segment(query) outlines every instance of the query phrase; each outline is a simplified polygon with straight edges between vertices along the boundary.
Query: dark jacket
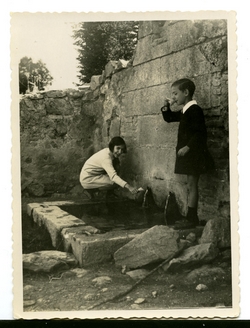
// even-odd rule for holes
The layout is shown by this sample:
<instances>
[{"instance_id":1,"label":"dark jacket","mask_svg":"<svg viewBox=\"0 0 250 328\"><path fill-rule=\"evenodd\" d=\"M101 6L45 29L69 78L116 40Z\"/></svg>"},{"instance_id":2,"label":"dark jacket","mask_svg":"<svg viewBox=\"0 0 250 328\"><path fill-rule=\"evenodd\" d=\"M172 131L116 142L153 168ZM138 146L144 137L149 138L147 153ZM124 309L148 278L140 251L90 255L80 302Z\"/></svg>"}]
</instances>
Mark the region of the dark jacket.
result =
<instances>
[{"instance_id":1,"label":"dark jacket","mask_svg":"<svg viewBox=\"0 0 250 328\"><path fill-rule=\"evenodd\" d=\"M171 111L169 107L167 111L163 111L163 108L161 109L164 120L169 123L174 122L180 122L178 132L177 144L176 149L176 154L175 173L181 174L185 174L198 175L205 172L213 166L213 162L211 156L208 151L207 146L207 133L203 111L198 105L194 104L187 109L184 114L180 111L176 112ZM187 145L190 149L188 153L184 156L177 156L178 150Z\"/></svg>"}]
</instances>

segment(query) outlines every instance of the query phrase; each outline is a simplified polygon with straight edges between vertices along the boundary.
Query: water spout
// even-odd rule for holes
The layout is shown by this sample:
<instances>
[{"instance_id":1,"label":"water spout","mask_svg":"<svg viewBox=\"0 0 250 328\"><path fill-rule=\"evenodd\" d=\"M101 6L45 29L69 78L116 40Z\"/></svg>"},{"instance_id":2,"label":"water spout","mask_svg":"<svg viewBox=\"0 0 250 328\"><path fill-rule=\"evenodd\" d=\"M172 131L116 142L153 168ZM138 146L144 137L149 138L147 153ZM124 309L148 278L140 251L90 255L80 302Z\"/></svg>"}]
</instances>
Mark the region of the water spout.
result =
<instances>
[{"instance_id":1,"label":"water spout","mask_svg":"<svg viewBox=\"0 0 250 328\"><path fill-rule=\"evenodd\" d=\"M149 189L147 188L144 194L143 199L142 206L143 208L148 207L148 202L147 195L149 191Z\"/></svg>"}]
</instances>

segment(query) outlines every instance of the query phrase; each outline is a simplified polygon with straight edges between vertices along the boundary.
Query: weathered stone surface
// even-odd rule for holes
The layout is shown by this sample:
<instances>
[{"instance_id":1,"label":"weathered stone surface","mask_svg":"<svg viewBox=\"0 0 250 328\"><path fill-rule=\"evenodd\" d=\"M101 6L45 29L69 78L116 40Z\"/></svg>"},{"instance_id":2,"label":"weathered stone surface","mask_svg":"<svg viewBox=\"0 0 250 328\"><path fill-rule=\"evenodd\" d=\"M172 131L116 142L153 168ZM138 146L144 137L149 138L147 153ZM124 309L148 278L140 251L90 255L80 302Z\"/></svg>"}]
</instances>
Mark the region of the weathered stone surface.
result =
<instances>
[{"instance_id":1,"label":"weathered stone surface","mask_svg":"<svg viewBox=\"0 0 250 328\"><path fill-rule=\"evenodd\" d=\"M194 267L198 265L205 264L210 262L217 257L219 253L219 250L214 244L210 243L206 243L208 244L203 244L190 247L187 249L185 249L179 257L173 259L169 262L170 266L167 265L163 266L163 270L167 269L171 271L176 271L185 268L190 268Z\"/></svg>"},{"instance_id":2,"label":"weathered stone surface","mask_svg":"<svg viewBox=\"0 0 250 328\"><path fill-rule=\"evenodd\" d=\"M112 279L110 277L106 276L103 276L95 278L91 281L96 285L99 286L101 286L111 283Z\"/></svg>"},{"instance_id":3,"label":"weathered stone surface","mask_svg":"<svg viewBox=\"0 0 250 328\"><path fill-rule=\"evenodd\" d=\"M38 208L41 207L41 203L30 203L28 204L27 205L26 210L28 215L31 216L32 213L34 209L38 207Z\"/></svg>"},{"instance_id":4,"label":"weathered stone surface","mask_svg":"<svg viewBox=\"0 0 250 328\"><path fill-rule=\"evenodd\" d=\"M63 246L63 250L67 252L72 252L72 248L71 243L76 237L77 236L82 235L86 235L86 236L95 234L100 233L100 230L94 227L90 226L83 225L83 226L72 227L68 228L63 228L61 232Z\"/></svg>"},{"instance_id":5,"label":"weathered stone surface","mask_svg":"<svg viewBox=\"0 0 250 328\"><path fill-rule=\"evenodd\" d=\"M188 274L185 279L185 283L189 284L196 283L201 283L208 284L215 281L223 281L223 280L225 276L225 272L222 268L218 267L214 267L210 265L204 265L201 267L193 270L189 273Z\"/></svg>"},{"instance_id":6,"label":"weathered stone surface","mask_svg":"<svg viewBox=\"0 0 250 328\"><path fill-rule=\"evenodd\" d=\"M170 228L166 226L159 225L151 228L136 237L130 242L125 245L118 250L114 255L115 262L117 266L121 266L125 265L129 268L137 268L147 264L161 260L163 260L178 250L178 245L177 240L179 236L177 232Z\"/></svg>"},{"instance_id":7,"label":"weathered stone surface","mask_svg":"<svg viewBox=\"0 0 250 328\"><path fill-rule=\"evenodd\" d=\"M105 75L106 77L110 77L115 71L115 70L117 67L117 61L110 61L106 64L105 69Z\"/></svg>"},{"instance_id":8,"label":"weathered stone surface","mask_svg":"<svg viewBox=\"0 0 250 328\"><path fill-rule=\"evenodd\" d=\"M62 210L56 206L49 206L45 207L39 206L41 207L35 207L33 211L33 217L34 221L39 225L45 226L49 233L50 233L52 244L55 248L59 248L62 240L61 237L61 232L63 228L78 226L82 226L86 224L83 221L68 213Z\"/></svg>"},{"instance_id":9,"label":"weathered stone surface","mask_svg":"<svg viewBox=\"0 0 250 328\"><path fill-rule=\"evenodd\" d=\"M208 289L208 287L204 284L200 284L196 286L196 290L199 291L203 291Z\"/></svg>"},{"instance_id":10,"label":"weathered stone surface","mask_svg":"<svg viewBox=\"0 0 250 328\"><path fill-rule=\"evenodd\" d=\"M221 218L219 219L215 219L209 220L204 228L202 235L199 241L200 244L207 243L214 243L216 244L218 248L223 248L230 247L231 245L230 221L230 220L225 218Z\"/></svg>"},{"instance_id":11,"label":"weathered stone surface","mask_svg":"<svg viewBox=\"0 0 250 328\"><path fill-rule=\"evenodd\" d=\"M65 91L61 90L52 90L48 91L45 93L47 97L52 98L62 98L66 96L68 94Z\"/></svg>"},{"instance_id":12,"label":"weathered stone surface","mask_svg":"<svg viewBox=\"0 0 250 328\"><path fill-rule=\"evenodd\" d=\"M38 197L42 196L44 193L44 185L39 183L32 183L27 186L27 190L31 196Z\"/></svg>"},{"instance_id":13,"label":"weathered stone surface","mask_svg":"<svg viewBox=\"0 0 250 328\"><path fill-rule=\"evenodd\" d=\"M23 254L23 269L24 269L36 272L51 272L58 269L67 269L69 268L77 265L77 261L74 256L74 255L64 252L54 251L55 250L51 250L47 251L43 251L27 254Z\"/></svg>"},{"instance_id":14,"label":"weathered stone surface","mask_svg":"<svg viewBox=\"0 0 250 328\"><path fill-rule=\"evenodd\" d=\"M100 75L95 75L91 77L91 79L90 86L91 90L95 90L96 88L100 87L102 76Z\"/></svg>"},{"instance_id":15,"label":"weathered stone surface","mask_svg":"<svg viewBox=\"0 0 250 328\"><path fill-rule=\"evenodd\" d=\"M129 61L121 59L119 59L116 66L116 70L120 70L126 68L128 65Z\"/></svg>"},{"instance_id":16,"label":"weathered stone surface","mask_svg":"<svg viewBox=\"0 0 250 328\"><path fill-rule=\"evenodd\" d=\"M143 269L136 269L138 270L134 270L126 272L126 274L132 278L134 280L139 280L145 277L146 277L149 272L149 270Z\"/></svg>"},{"instance_id":17,"label":"weathered stone surface","mask_svg":"<svg viewBox=\"0 0 250 328\"><path fill-rule=\"evenodd\" d=\"M89 266L93 264L109 261L113 258L113 254L121 247L130 241L138 235L145 231L145 229L134 229L136 230L131 230L111 231L103 234L99 234L87 236L83 234L79 234L69 235L68 241L71 245L73 253L77 259L79 263L80 267L85 267Z\"/></svg>"}]
</instances>

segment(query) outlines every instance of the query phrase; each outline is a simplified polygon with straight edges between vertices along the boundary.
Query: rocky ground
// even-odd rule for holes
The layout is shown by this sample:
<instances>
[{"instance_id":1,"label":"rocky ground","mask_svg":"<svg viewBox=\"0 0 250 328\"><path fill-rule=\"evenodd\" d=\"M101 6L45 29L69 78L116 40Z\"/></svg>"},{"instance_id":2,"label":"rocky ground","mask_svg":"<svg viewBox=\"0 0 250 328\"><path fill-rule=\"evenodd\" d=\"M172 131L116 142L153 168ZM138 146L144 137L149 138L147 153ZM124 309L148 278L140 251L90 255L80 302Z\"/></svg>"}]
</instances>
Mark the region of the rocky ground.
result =
<instances>
[{"instance_id":1,"label":"rocky ground","mask_svg":"<svg viewBox=\"0 0 250 328\"><path fill-rule=\"evenodd\" d=\"M175 270L171 273L160 268L137 285L130 292L126 293L137 281L159 265L159 263L150 264L138 269L126 271L115 265L114 261L85 268L72 267L68 269L60 267L49 273L41 272L24 271L23 276L24 306L24 311L78 311L91 309L98 310L149 310L183 308L220 307L231 307L232 301L231 268L230 249L220 250L219 255L208 264L201 264L195 267ZM22 219L23 253L29 253L44 250L53 250L48 233L32 223L30 219L24 211ZM112 300L116 295L125 292L118 299ZM101 305L97 304L103 301Z\"/></svg>"}]
</instances>

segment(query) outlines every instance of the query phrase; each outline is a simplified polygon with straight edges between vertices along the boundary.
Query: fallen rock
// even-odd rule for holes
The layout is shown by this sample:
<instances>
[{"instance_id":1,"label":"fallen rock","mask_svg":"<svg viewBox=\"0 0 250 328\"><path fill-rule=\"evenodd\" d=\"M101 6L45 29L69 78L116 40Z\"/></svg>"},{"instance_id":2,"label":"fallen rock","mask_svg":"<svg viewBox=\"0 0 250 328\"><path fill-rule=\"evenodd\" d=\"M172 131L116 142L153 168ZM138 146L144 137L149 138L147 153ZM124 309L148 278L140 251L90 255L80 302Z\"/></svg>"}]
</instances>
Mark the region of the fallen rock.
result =
<instances>
[{"instance_id":1,"label":"fallen rock","mask_svg":"<svg viewBox=\"0 0 250 328\"><path fill-rule=\"evenodd\" d=\"M192 232L188 234L186 238L186 240L191 241L189 242L194 243L196 239L196 234Z\"/></svg>"},{"instance_id":2,"label":"fallen rock","mask_svg":"<svg viewBox=\"0 0 250 328\"><path fill-rule=\"evenodd\" d=\"M90 300L95 300L96 298L96 296L92 294L86 294L84 297L84 299L89 301Z\"/></svg>"},{"instance_id":3,"label":"fallen rock","mask_svg":"<svg viewBox=\"0 0 250 328\"><path fill-rule=\"evenodd\" d=\"M145 298L139 298L135 300L134 303L135 304L141 304L145 302Z\"/></svg>"},{"instance_id":4,"label":"fallen rock","mask_svg":"<svg viewBox=\"0 0 250 328\"><path fill-rule=\"evenodd\" d=\"M196 286L196 290L199 291L203 291L208 289L208 287L207 286L203 284L200 284Z\"/></svg>"},{"instance_id":5,"label":"fallen rock","mask_svg":"<svg viewBox=\"0 0 250 328\"><path fill-rule=\"evenodd\" d=\"M216 267L212 267L208 265L203 265L202 267L192 270L187 276L185 280L186 283L198 283L201 281L206 282L207 284L216 280L223 280L225 276L225 272L222 268Z\"/></svg>"},{"instance_id":6,"label":"fallen rock","mask_svg":"<svg viewBox=\"0 0 250 328\"><path fill-rule=\"evenodd\" d=\"M156 292L158 291L153 291L152 294L153 298L156 298L158 293Z\"/></svg>"},{"instance_id":7,"label":"fallen rock","mask_svg":"<svg viewBox=\"0 0 250 328\"><path fill-rule=\"evenodd\" d=\"M36 304L36 301L32 300L24 300L23 305L25 307L31 306Z\"/></svg>"},{"instance_id":8,"label":"fallen rock","mask_svg":"<svg viewBox=\"0 0 250 328\"><path fill-rule=\"evenodd\" d=\"M138 280L146 277L149 272L148 270L144 269L137 269L139 270L135 270L127 272L125 273L128 275L134 280Z\"/></svg>"},{"instance_id":9,"label":"fallen rock","mask_svg":"<svg viewBox=\"0 0 250 328\"><path fill-rule=\"evenodd\" d=\"M206 243L208 244L203 244L190 247L184 250L180 256L171 260L169 263L162 267L164 271L167 270L174 271L185 268L190 268L194 267L198 265L205 264L210 262L217 257L219 253L219 249L212 243Z\"/></svg>"},{"instance_id":10,"label":"fallen rock","mask_svg":"<svg viewBox=\"0 0 250 328\"><path fill-rule=\"evenodd\" d=\"M143 266L147 264L166 259L170 255L174 254L178 249L178 245L177 241L179 237L178 232L166 226L161 225L157 225L136 236L133 240L129 242L125 245L117 250L114 254L115 264L122 267L122 266L126 265L127 268L137 268Z\"/></svg>"},{"instance_id":11,"label":"fallen rock","mask_svg":"<svg viewBox=\"0 0 250 328\"><path fill-rule=\"evenodd\" d=\"M26 285L25 287L24 285L23 291L24 293L29 291L35 288L33 287L35 286L30 285Z\"/></svg>"},{"instance_id":12,"label":"fallen rock","mask_svg":"<svg viewBox=\"0 0 250 328\"><path fill-rule=\"evenodd\" d=\"M70 271L75 274L78 278L80 278L87 274L88 272L89 271L81 268L74 268L76 269L71 269Z\"/></svg>"},{"instance_id":13,"label":"fallen rock","mask_svg":"<svg viewBox=\"0 0 250 328\"><path fill-rule=\"evenodd\" d=\"M226 262L230 262L231 260L231 249L226 249L228 250L223 251L221 254L222 261Z\"/></svg>"},{"instance_id":14,"label":"fallen rock","mask_svg":"<svg viewBox=\"0 0 250 328\"><path fill-rule=\"evenodd\" d=\"M223 248L230 247L231 245L230 221L230 219L225 218L221 218L219 219L212 219L208 221L203 230L203 232L199 241L200 244L211 243L212 243L216 244L218 248Z\"/></svg>"},{"instance_id":15,"label":"fallen rock","mask_svg":"<svg viewBox=\"0 0 250 328\"><path fill-rule=\"evenodd\" d=\"M124 274L126 273L127 269L126 265L124 265L123 267L122 265L121 273Z\"/></svg>"},{"instance_id":16,"label":"fallen rock","mask_svg":"<svg viewBox=\"0 0 250 328\"><path fill-rule=\"evenodd\" d=\"M225 307L225 304L223 303L218 303L214 306L217 307Z\"/></svg>"},{"instance_id":17,"label":"fallen rock","mask_svg":"<svg viewBox=\"0 0 250 328\"><path fill-rule=\"evenodd\" d=\"M110 277L106 276L100 276L102 277L98 277L92 280L93 283L95 283L95 285L100 286L104 285L111 282L113 280Z\"/></svg>"},{"instance_id":18,"label":"fallen rock","mask_svg":"<svg viewBox=\"0 0 250 328\"><path fill-rule=\"evenodd\" d=\"M60 269L68 269L77 265L77 261L74 256L74 255L64 252L62 252L54 250L47 250L45 251L41 251L27 254L23 254L23 269L24 269L36 272L51 272Z\"/></svg>"}]
</instances>

